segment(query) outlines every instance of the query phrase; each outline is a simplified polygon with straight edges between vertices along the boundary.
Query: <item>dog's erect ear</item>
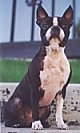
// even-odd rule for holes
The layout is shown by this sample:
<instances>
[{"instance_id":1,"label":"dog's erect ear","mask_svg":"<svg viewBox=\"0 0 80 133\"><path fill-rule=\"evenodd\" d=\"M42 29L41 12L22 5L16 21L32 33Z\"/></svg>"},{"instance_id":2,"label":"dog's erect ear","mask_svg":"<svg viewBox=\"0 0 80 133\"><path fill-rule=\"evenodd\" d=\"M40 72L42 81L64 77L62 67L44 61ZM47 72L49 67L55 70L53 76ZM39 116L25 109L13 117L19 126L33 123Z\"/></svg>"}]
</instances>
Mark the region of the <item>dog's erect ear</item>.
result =
<instances>
[{"instance_id":1,"label":"dog's erect ear","mask_svg":"<svg viewBox=\"0 0 80 133\"><path fill-rule=\"evenodd\" d=\"M44 18L48 17L48 15L44 8L40 5L39 4L37 11L37 19L36 23L40 26L41 23Z\"/></svg>"},{"instance_id":2,"label":"dog's erect ear","mask_svg":"<svg viewBox=\"0 0 80 133\"><path fill-rule=\"evenodd\" d=\"M71 6L71 4L64 13L62 17L64 17L72 26L73 20L73 10Z\"/></svg>"}]
</instances>

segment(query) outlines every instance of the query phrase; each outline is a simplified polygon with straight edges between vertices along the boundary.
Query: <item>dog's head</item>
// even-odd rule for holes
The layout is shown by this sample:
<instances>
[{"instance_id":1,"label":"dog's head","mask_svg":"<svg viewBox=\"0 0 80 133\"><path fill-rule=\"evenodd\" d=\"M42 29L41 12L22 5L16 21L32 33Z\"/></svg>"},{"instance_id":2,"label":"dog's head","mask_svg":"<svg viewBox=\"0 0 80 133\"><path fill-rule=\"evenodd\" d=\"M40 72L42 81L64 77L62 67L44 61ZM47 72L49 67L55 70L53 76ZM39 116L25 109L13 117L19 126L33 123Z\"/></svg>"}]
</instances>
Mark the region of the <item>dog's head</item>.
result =
<instances>
[{"instance_id":1,"label":"dog's head","mask_svg":"<svg viewBox=\"0 0 80 133\"><path fill-rule=\"evenodd\" d=\"M37 23L39 26L41 30L41 38L44 44L45 45L47 46L51 44L54 44L54 42L60 47L64 47L66 42L68 39L70 31L70 27L72 26L73 20L73 10L71 6L70 5L64 13L62 17L52 17L48 16L48 15L44 8L40 5L37 10Z\"/></svg>"}]
</instances>

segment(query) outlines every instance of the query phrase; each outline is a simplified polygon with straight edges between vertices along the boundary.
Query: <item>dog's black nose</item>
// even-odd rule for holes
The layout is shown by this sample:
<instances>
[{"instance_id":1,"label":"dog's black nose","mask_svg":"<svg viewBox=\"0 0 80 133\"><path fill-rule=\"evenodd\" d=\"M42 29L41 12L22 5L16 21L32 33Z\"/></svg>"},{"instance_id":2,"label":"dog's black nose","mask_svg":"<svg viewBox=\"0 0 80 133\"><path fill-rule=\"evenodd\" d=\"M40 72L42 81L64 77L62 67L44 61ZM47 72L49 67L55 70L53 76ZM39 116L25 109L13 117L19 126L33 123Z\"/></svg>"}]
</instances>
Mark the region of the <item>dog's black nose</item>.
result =
<instances>
[{"instance_id":1,"label":"dog's black nose","mask_svg":"<svg viewBox=\"0 0 80 133\"><path fill-rule=\"evenodd\" d=\"M59 27L58 26L54 26L53 28L52 26L51 32L51 36L54 37L59 37L60 31Z\"/></svg>"}]
</instances>

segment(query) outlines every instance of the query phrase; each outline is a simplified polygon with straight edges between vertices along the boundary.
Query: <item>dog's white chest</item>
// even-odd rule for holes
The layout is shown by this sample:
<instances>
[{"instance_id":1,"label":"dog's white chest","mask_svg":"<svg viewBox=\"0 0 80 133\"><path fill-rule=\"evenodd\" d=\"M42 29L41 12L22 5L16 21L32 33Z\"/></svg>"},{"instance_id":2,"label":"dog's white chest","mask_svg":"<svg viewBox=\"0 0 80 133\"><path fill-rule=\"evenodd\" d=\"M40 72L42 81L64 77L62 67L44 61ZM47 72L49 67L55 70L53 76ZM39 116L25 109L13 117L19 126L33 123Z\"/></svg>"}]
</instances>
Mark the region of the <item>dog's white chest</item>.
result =
<instances>
[{"instance_id":1,"label":"dog's white chest","mask_svg":"<svg viewBox=\"0 0 80 133\"><path fill-rule=\"evenodd\" d=\"M39 103L40 105L41 106L46 106L50 104L54 99L56 95L58 92L58 91L62 90L63 87L66 83L68 79L70 72L70 68L69 63L65 55L63 50L58 51L60 52L53 51L48 53L45 58L43 62L44 62L44 69L41 71L40 72L41 87L45 92L44 91L44 95L41 99Z\"/></svg>"}]
</instances>

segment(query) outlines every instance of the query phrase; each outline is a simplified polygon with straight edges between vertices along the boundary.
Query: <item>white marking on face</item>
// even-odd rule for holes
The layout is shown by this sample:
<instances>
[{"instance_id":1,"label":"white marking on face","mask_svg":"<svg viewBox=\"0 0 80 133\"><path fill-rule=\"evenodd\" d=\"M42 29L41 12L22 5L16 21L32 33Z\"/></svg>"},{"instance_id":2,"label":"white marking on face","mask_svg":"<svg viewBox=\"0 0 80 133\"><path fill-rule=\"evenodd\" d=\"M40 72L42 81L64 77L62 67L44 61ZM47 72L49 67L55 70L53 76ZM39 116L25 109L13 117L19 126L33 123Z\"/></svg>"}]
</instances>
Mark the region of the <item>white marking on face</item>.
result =
<instances>
[{"instance_id":1,"label":"white marking on face","mask_svg":"<svg viewBox=\"0 0 80 133\"><path fill-rule=\"evenodd\" d=\"M49 40L51 36L51 29L50 27L46 33L46 39Z\"/></svg>"},{"instance_id":2,"label":"white marking on face","mask_svg":"<svg viewBox=\"0 0 80 133\"><path fill-rule=\"evenodd\" d=\"M60 30L60 34L59 35L60 41L56 36L56 40L54 37L53 40L51 42L53 41L53 45L54 43L54 42L59 44L61 40L62 42L63 38L64 40L65 34L63 30L64 29L61 29L58 25L58 19L59 18L55 17L53 19L53 26L48 29L45 36L46 36L47 41L50 41L51 33L51 28L57 26Z\"/></svg>"},{"instance_id":3,"label":"white marking on face","mask_svg":"<svg viewBox=\"0 0 80 133\"><path fill-rule=\"evenodd\" d=\"M46 38L49 42L49 40L51 36L51 28L53 27L51 27L47 30L46 34ZM53 20L53 26L57 26L58 25L58 21L57 17L54 17Z\"/></svg>"},{"instance_id":4,"label":"white marking on face","mask_svg":"<svg viewBox=\"0 0 80 133\"><path fill-rule=\"evenodd\" d=\"M53 19L53 24L54 26L58 26L58 19L59 18L55 17Z\"/></svg>"},{"instance_id":5,"label":"white marking on face","mask_svg":"<svg viewBox=\"0 0 80 133\"><path fill-rule=\"evenodd\" d=\"M59 34L60 40L64 40L62 39L66 36L65 35L64 31L60 28L60 36Z\"/></svg>"}]
</instances>

